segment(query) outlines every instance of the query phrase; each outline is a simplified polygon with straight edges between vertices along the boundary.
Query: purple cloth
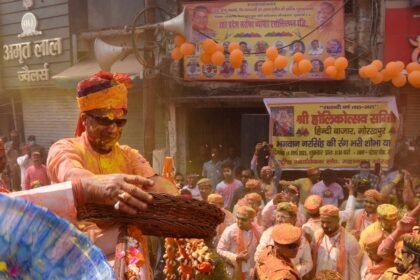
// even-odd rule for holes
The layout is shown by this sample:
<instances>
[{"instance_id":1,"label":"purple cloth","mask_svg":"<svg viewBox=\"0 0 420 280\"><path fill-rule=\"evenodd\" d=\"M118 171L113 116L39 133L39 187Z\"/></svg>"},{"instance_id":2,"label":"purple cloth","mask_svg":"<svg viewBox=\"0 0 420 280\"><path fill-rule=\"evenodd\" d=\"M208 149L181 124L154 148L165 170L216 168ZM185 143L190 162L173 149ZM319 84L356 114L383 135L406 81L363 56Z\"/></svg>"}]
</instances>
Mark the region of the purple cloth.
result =
<instances>
[{"instance_id":1,"label":"purple cloth","mask_svg":"<svg viewBox=\"0 0 420 280\"><path fill-rule=\"evenodd\" d=\"M322 204L325 205L329 204L334 205L339 208L339 200L344 199L344 196L342 188L339 184L335 183L330 184L328 188L322 180L312 186L310 193L311 194L319 195L322 199Z\"/></svg>"}]
</instances>

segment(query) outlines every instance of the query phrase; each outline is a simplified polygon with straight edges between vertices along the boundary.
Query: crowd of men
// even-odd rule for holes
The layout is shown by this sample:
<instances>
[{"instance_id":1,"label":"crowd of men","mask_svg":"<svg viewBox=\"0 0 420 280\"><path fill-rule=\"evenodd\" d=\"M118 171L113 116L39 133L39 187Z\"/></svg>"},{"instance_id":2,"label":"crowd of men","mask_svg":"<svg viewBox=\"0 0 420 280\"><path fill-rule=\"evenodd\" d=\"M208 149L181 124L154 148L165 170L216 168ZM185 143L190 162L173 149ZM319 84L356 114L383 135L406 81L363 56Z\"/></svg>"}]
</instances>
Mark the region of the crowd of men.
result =
<instances>
[{"instance_id":1,"label":"crowd of men","mask_svg":"<svg viewBox=\"0 0 420 280\"><path fill-rule=\"evenodd\" d=\"M27 138L27 142L22 146L18 133L14 130L11 130L9 136L10 137L0 136L0 140L4 147L5 159L6 161L4 169L0 170L0 187L9 191L27 190L44 186L49 185L50 181L45 164L47 158L47 154L44 147L36 143L36 136L30 134Z\"/></svg>"},{"instance_id":2,"label":"crowd of men","mask_svg":"<svg viewBox=\"0 0 420 280\"><path fill-rule=\"evenodd\" d=\"M420 213L419 201L420 189L418 183L408 171L404 170L375 175L368 161L361 161L359 173L348 179L340 179L334 170L313 168L307 170L307 176L290 181L282 180L280 165L271 155L269 146L259 142L256 147L254 156L249 169L237 170L238 166L231 158L219 160L217 148L211 150L212 158L203 164L202 176L193 173L186 175L186 183L182 174L177 173L175 179L181 195L207 201L225 211L225 221L218 226L216 236L213 243L220 257L224 260L229 279L341 279L352 280L363 279L367 280L386 279L420 279L420 237L416 220ZM265 145L268 149L265 156L261 156ZM234 173L241 175L235 179Z\"/></svg>"}]
</instances>

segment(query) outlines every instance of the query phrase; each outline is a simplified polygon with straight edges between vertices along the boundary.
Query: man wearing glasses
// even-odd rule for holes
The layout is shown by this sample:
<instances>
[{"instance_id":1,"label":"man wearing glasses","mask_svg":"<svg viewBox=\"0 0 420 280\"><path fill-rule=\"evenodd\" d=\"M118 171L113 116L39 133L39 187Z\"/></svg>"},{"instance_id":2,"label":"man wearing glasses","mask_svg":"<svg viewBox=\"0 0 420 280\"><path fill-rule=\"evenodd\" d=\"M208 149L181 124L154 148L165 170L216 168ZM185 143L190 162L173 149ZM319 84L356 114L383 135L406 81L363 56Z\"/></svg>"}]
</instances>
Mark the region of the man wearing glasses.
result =
<instances>
[{"instance_id":1,"label":"man wearing glasses","mask_svg":"<svg viewBox=\"0 0 420 280\"><path fill-rule=\"evenodd\" d=\"M102 71L87 79L78 83L77 90L77 100L80 112L75 138L62 139L51 146L47 161L48 172L53 183L71 181L74 186L82 185L81 190L86 188L95 189L104 204L113 205L116 210L134 215L145 209L153 197L146 192L164 192L176 195L177 191L175 186L167 180L156 175L151 166L138 151L118 142L122 134L123 127L127 121L126 117L128 108L127 95L132 84L127 74L114 74ZM87 227L83 227L88 234L93 237L96 245L101 248L105 255L112 256L114 255L118 232L118 228L99 229L94 226ZM89 201L85 191L75 191L78 201ZM144 274L147 274L148 258L145 257ZM143 275L145 279L150 279L151 275Z\"/></svg>"},{"instance_id":2,"label":"man wearing glasses","mask_svg":"<svg viewBox=\"0 0 420 280\"><path fill-rule=\"evenodd\" d=\"M292 259L295 258L298 253L302 238L302 230L288 223L284 223L274 226L271 235L274 245L267 246L259 257L256 264L256 269L257 275L259 280L280 279L284 279L297 280L301 279L298 272L292 262Z\"/></svg>"}]
</instances>

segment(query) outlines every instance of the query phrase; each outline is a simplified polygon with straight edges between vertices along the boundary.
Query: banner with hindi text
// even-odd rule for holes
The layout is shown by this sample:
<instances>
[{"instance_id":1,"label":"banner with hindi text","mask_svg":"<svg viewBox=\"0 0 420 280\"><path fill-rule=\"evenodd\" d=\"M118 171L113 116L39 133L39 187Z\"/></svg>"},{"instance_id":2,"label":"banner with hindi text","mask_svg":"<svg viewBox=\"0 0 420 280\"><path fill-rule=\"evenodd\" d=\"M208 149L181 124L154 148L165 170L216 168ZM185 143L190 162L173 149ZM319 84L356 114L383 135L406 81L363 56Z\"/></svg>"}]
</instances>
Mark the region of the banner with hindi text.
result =
<instances>
[{"instance_id":1,"label":"banner with hindi text","mask_svg":"<svg viewBox=\"0 0 420 280\"><path fill-rule=\"evenodd\" d=\"M358 168L361 160L371 161L371 166L378 161L384 169L392 167L392 160L394 155L399 124L398 114L395 97L360 98L356 97L316 97L312 98L271 98L263 99L270 116L270 141L274 148L276 157L284 169L305 169L311 167L349 169Z\"/></svg>"}]
</instances>

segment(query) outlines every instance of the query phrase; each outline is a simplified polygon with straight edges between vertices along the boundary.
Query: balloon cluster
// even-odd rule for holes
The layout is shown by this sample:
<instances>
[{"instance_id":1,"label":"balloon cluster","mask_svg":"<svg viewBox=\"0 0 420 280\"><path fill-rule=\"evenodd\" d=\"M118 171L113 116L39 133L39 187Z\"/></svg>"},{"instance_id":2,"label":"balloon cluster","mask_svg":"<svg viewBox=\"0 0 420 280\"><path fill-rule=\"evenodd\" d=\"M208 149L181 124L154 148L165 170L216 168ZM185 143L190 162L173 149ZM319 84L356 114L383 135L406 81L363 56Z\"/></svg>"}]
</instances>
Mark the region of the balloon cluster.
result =
<instances>
[{"instance_id":1,"label":"balloon cluster","mask_svg":"<svg viewBox=\"0 0 420 280\"><path fill-rule=\"evenodd\" d=\"M228 50L230 54L229 60L232 67L235 68L239 68L242 64L244 54L243 53L240 49L240 48L239 44L235 42L231 42L228 47Z\"/></svg>"},{"instance_id":2,"label":"balloon cluster","mask_svg":"<svg viewBox=\"0 0 420 280\"><path fill-rule=\"evenodd\" d=\"M420 64L415 62L409 63L406 67L402 61L392 61L388 63L384 66L381 60L374 60L371 64L364 66L359 69L359 75L361 78L370 79L371 82L376 85L381 83L390 81L396 87L402 87L406 85L407 81L414 87L420 88Z\"/></svg>"},{"instance_id":3,"label":"balloon cluster","mask_svg":"<svg viewBox=\"0 0 420 280\"><path fill-rule=\"evenodd\" d=\"M276 69L280 70L286 67L288 63L287 59L283 56L279 54L278 49L274 47L270 47L266 49L266 59L264 63L262 64L261 69L262 73L266 74L264 75L269 75L273 74Z\"/></svg>"},{"instance_id":4,"label":"balloon cluster","mask_svg":"<svg viewBox=\"0 0 420 280\"><path fill-rule=\"evenodd\" d=\"M175 60L179 60L183 58L184 56L193 55L195 51L195 46L191 43L186 42L186 38L181 35L176 35L174 41L176 46L171 52L171 57Z\"/></svg>"},{"instance_id":5,"label":"balloon cluster","mask_svg":"<svg viewBox=\"0 0 420 280\"><path fill-rule=\"evenodd\" d=\"M223 64L225 60L224 51L224 49L222 45L215 42L214 40L207 38L201 42L201 48L203 49L204 53L202 53L200 57L200 61L205 64L213 64L219 66Z\"/></svg>"},{"instance_id":6,"label":"balloon cluster","mask_svg":"<svg viewBox=\"0 0 420 280\"><path fill-rule=\"evenodd\" d=\"M323 61L324 67L324 71L328 76L337 80L341 80L345 79L346 74L346 70L348 66L348 60L344 57L337 57L339 58L335 59L332 57L328 57Z\"/></svg>"},{"instance_id":7,"label":"balloon cluster","mask_svg":"<svg viewBox=\"0 0 420 280\"><path fill-rule=\"evenodd\" d=\"M299 76L306 73L310 72L312 69L312 65L310 61L306 59L304 59L304 57L303 53L297 52L293 55L294 66L293 64L292 70L293 74Z\"/></svg>"}]
</instances>

